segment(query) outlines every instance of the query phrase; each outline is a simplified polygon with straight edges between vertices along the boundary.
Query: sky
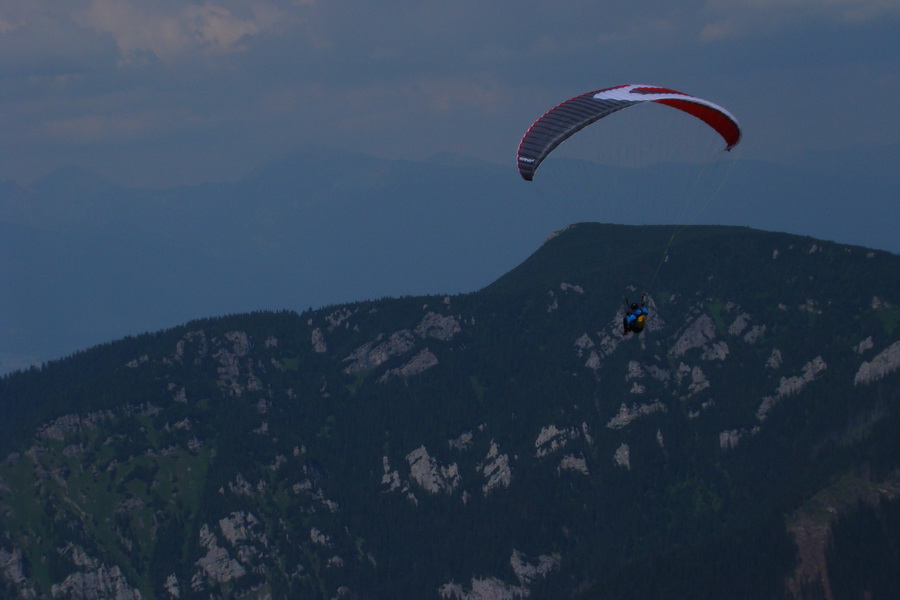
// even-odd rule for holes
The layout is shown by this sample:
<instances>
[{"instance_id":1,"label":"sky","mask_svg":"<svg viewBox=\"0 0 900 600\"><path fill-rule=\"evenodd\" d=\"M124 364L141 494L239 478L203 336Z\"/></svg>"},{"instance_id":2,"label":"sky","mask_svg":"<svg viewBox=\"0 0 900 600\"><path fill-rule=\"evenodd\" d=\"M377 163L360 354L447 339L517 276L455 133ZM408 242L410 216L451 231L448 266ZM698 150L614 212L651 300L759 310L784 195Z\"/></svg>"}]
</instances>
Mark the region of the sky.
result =
<instances>
[{"instance_id":1,"label":"sky","mask_svg":"<svg viewBox=\"0 0 900 600\"><path fill-rule=\"evenodd\" d=\"M352 149L383 157L418 160L451 151L514 167L517 143L532 121L560 101L589 90L627 83L660 85L704 97L731 110L745 130L738 157L790 162L813 152L900 143L900 0L638 0L630 2L599 0L443 0L154 0L0 0L0 179L26 185L61 166L82 166L123 185L159 187L240 179L269 158L317 144Z\"/></svg>"}]
</instances>

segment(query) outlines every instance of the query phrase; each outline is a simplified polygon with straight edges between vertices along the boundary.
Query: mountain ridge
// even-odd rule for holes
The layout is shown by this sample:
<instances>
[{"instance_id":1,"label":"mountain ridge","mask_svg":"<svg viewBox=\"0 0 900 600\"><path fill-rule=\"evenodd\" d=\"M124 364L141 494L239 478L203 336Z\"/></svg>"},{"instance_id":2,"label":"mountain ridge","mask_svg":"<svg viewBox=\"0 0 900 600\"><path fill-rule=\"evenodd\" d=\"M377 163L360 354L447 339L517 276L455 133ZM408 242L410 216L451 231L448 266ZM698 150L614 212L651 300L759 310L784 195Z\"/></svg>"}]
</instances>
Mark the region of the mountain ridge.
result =
<instances>
[{"instance_id":1,"label":"mountain ridge","mask_svg":"<svg viewBox=\"0 0 900 600\"><path fill-rule=\"evenodd\" d=\"M897 257L886 252L736 227L647 228L586 223L560 230L517 268L479 291L460 295L408 296L335 305L316 310L248 313L198 320L176 328L113 342L0 380L3 439L0 491L5 592L71 595L87 586L99 597L227 597L492 598L758 597L827 598L835 590L895 589L890 570L842 570L858 540L843 523L877 523L857 531L890 533L900 462L895 441L900 428L900 296ZM650 291L651 320L641 337L621 337L622 292ZM642 288L659 260L658 287ZM891 561L890 546L871 546Z\"/></svg>"}]
</instances>

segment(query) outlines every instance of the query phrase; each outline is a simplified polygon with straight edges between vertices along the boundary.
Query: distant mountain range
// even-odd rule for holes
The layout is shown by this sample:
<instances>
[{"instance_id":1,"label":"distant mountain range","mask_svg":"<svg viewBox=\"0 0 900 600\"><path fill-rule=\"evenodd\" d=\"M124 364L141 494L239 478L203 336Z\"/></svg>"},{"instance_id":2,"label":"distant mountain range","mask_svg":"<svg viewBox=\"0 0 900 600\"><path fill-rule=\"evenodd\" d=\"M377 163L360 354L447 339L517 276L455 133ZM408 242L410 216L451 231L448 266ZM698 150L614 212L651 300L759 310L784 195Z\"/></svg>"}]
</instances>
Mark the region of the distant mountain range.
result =
<instances>
[{"instance_id":1,"label":"distant mountain range","mask_svg":"<svg viewBox=\"0 0 900 600\"><path fill-rule=\"evenodd\" d=\"M194 318L264 309L296 309L390 296L468 292L481 288L522 261L548 233L575 222L592 221L632 224L731 224L807 235L898 252L896 198L900 177L894 169L900 150L896 146L853 155L819 177L802 165L792 168L751 161L728 162L727 177L714 180L715 197L690 208L673 195L668 175L684 172L683 165L664 165L649 169L616 169L563 160L548 162L532 185L520 180L513 169L446 154L425 162L386 160L321 147L272 160L240 181L160 189L129 189L77 168L62 169L24 187L9 182L0 184L0 273L3 281L0 318L0 372L59 357L97 343L178 324Z\"/></svg>"},{"instance_id":2,"label":"distant mountain range","mask_svg":"<svg viewBox=\"0 0 900 600\"><path fill-rule=\"evenodd\" d=\"M741 227L578 225L554 233L524 262L474 293L374 299L307 310L234 314L110 342L37 368L0 377L0 595L4 598L336 598L429 600L691 598L895 598L900 582L900 257L887 252ZM653 282L647 328L638 336L621 336L624 297L637 298L645 282Z\"/></svg>"}]
</instances>

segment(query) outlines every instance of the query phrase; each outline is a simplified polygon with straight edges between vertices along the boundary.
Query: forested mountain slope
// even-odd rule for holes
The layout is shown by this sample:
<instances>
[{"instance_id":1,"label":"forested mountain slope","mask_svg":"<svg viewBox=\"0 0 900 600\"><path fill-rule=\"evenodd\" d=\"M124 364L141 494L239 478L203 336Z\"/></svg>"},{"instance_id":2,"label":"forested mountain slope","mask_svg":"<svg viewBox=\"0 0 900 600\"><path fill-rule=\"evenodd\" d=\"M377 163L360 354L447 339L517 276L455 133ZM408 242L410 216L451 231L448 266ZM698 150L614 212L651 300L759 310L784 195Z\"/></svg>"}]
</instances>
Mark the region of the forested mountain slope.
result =
<instances>
[{"instance_id":1,"label":"forested mountain slope","mask_svg":"<svg viewBox=\"0 0 900 600\"><path fill-rule=\"evenodd\" d=\"M0 596L15 598L559 598L805 598L894 597L898 589L900 484L900 259L896 255L790 235L727 227L639 227L581 224L552 235L526 262L481 291L467 295L382 299L309 311L231 315L118 341L0 380ZM647 290L651 315L642 335L622 338L623 295L635 298Z\"/></svg>"}]
</instances>

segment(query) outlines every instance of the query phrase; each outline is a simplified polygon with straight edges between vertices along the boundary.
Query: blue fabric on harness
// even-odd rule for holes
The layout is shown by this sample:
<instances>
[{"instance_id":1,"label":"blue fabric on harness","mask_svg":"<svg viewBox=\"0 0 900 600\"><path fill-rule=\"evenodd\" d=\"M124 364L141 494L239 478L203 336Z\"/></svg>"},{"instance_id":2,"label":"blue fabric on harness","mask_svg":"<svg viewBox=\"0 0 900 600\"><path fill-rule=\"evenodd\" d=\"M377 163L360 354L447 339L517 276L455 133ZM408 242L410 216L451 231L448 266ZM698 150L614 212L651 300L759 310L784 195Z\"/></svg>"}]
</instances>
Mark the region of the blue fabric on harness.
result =
<instances>
[{"instance_id":1,"label":"blue fabric on harness","mask_svg":"<svg viewBox=\"0 0 900 600\"><path fill-rule=\"evenodd\" d=\"M626 315L626 322L630 324L631 323L637 320L639 316L648 314L646 308L642 307L636 309L630 314Z\"/></svg>"}]
</instances>

